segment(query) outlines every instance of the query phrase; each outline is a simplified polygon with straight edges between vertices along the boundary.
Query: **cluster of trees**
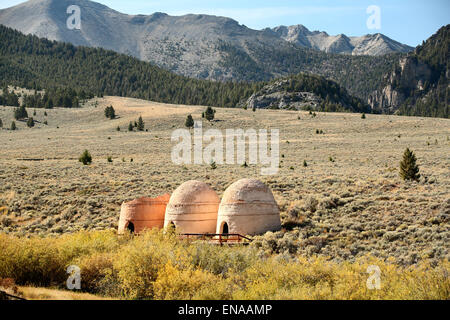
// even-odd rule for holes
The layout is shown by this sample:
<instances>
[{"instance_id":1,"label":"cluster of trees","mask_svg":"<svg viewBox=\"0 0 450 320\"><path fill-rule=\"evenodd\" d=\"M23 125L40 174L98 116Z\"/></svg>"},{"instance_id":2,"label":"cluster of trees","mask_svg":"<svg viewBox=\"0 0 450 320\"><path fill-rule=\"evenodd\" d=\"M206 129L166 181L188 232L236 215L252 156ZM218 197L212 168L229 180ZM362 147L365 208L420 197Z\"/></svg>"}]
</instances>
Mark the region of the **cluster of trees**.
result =
<instances>
[{"instance_id":1,"label":"cluster of trees","mask_svg":"<svg viewBox=\"0 0 450 320\"><path fill-rule=\"evenodd\" d=\"M210 121L214 120L216 112L216 110L211 107L207 107L207 108L202 114L202 118L206 119L206 120ZM186 119L185 124L186 127L190 128L194 127L195 122L191 114L189 114Z\"/></svg>"},{"instance_id":2,"label":"cluster of trees","mask_svg":"<svg viewBox=\"0 0 450 320\"><path fill-rule=\"evenodd\" d=\"M116 118L115 108L114 110L113 106L109 106L107 107L106 107L104 111L105 115L105 117L112 120Z\"/></svg>"},{"instance_id":3,"label":"cluster of trees","mask_svg":"<svg viewBox=\"0 0 450 320\"><path fill-rule=\"evenodd\" d=\"M21 105L23 106L17 107L14 111L14 117L16 120L20 120L28 118L28 113L25 107L25 106Z\"/></svg>"},{"instance_id":4,"label":"cluster of trees","mask_svg":"<svg viewBox=\"0 0 450 320\"><path fill-rule=\"evenodd\" d=\"M144 131L145 129L145 122L143 120L142 116L140 116L137 121L134 122L134 124L133 126L133 122L130 122L128 127L128 131L134 131L134 127L135 129L136 127L137 131Z\"/></svg>"},{"instance_id":5,"label":"cluster of trees","mask_svg":"<svg viewBox=\"0 0 450 320\"><path fill-rule=\"evenodd\" d=\"M17 107L21 105L28 108L45 108L50 109L55 107L74 108L78 108L82 100L93 98L94 94L86 94L83 90L79 92L70 88L54 88L46 89L44 93L40 93L35 88L33 94L24 94L22 97L14 92L9 90L7 86L5 85L0 95L0 105L4 105ZM22 103L20 103L20 98L22 98Z\"/></svg>"},{"instance_id":6,"label":"cluster of trees","mask_svg":"<svg viewBox=\"0 0 450 320\"><path fill-rule=\"evenodd\" d=\"M45 90L45 93L38 93L36 89L33 95L24 95L22 103L25 107L34 108L45 108L50 109L55 107L72 108L78 108L82 100L93 98L95 96L92 94L87 94L83 91L78 92L71 88L52 88Z\"/></svg>"},{"instance_id":7,"label":"cluster of trees","mask_svg":"<svg viewBox=\"0 0 450 320\"><path fill-rule=\"evenodd\" d=\"M15 107L19 106L19 96L13 92L11 90L11 93L6 85L2 88L2 92L0 95L0 105L2 105L15 106Z\"/></svg>"}]
</instances>

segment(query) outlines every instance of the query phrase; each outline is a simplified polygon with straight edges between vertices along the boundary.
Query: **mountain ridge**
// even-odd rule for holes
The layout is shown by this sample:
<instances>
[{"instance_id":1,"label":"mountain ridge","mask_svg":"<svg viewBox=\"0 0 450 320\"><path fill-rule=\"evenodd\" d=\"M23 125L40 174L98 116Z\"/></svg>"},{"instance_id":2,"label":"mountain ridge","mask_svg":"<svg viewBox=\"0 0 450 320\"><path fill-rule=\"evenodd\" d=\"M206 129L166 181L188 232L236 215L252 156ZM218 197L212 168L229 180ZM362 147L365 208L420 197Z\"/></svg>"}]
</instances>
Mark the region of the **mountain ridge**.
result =
<instances>
[{"instance_id":1,"label":"mountain ridge","mask_svg":"<svg viewBox=\"0 0 450 320\"><path fill-rule=\"evenodd\" d=\"M161 13L155 13L151 15L127 15L88 0L32 0L0 11L0 23L28 34L33 34L52 40L67 42L77 45L100 47L133 56L184 76L220 81L264 81L301 72L312 72L332 79L343 85L353 94L365 98L378 84L375 79L388 70L396 59L387 56L362 56L334 55L295 44L287 41L271 30L252 30L232 19L224 17L191 14L177 17ZM82 30L68 30L65 22L69 16L66 11L67 7L75 4L81 7ZM362 81L363 77L370 78L377 83L366 84ZM350 66L353 72L344 69Z\"/></svg>"},{"instance_id":2,"label":"mountain ridge","mask_svg":"<svg viewBox=\"0 0 450 320\"><path fill-rule=\"evenodd\" d=\"M341 53L355 55L371 55L376 56L396 52L406 53L412 51L414 48L396 41L380 33L370 34L358 37L354 36L349 36L342 34L331 36L327 33L322 31L311 31L302 24L290 26L279 26L268 30L271 30L287 41L302 46L330 53Z\"/></svg>"}]
</instances>

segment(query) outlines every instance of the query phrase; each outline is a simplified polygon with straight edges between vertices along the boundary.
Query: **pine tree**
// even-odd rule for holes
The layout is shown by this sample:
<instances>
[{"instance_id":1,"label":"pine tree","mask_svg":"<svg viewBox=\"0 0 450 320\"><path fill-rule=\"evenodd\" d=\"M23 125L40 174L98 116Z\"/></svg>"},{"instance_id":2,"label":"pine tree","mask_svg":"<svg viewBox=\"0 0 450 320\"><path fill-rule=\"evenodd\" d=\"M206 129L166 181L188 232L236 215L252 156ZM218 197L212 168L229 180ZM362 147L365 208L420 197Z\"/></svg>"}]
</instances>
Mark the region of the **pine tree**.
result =
<instances>
[{"instance_id":1,"label":"pine tree","mask_svg":"<svg viewBox=\"0 0 450 320\"><path fill-rule=\"evenodd\" d=\"M138 131L144 131L145 128L145 124L142 118L142 116L140 116L138 120L138 122L137 127Z\"/></svg>"},{"instance_id":2,"label":"pine tree","mask_svg":"<svg viewBox=\"0 0 450 320\"><path fill-rule=\"evenodd\" d=\"M132 122L130 122L128 127L128 131L131 131L129 132L133 131L133 127L134 129Z\"/></svg>"},{"instance_id":3,"label":"pine tree","mask_svg":"<svg viewBox=\"0 0 450 320\"><path fill-rule=\"evenodd\" d=\"M186 120L185 125L186 127L190 128L194 127L194 121L192 115L188 115Z\"/></svg>"},{"instance_id":4,"label":"pine tree","mask_svg":"<svg viewBox=\"0 0 450 320\"><path fill-rule=\"evenodd\" d=\"M116 118L115 109L114 110L113 106L109 106L107 107L106 107L104 111L105 115L105 117L110 119L112 120Z\"/></svg>"},{"instance_id":5,"label":"pine tree","mask_svg":"<svg viewBox=\"0 0 450 320\"><path fill-rule=\"evenodd\" d=\"M13 131L17 129L16 124L14 121L12 121L11 126L11 130L13 130Z\"/></svg>"},{"instance_id":6,"label":"pine tree","mask_svg":"<svg viewBox=\"0 0 450 320\"><path fill-rule=\"evenodd\" d=\"M208 107L205 112L205 118L209 121L210 121L214 120L215 116L215 112L212 107Z\"/></svg>"},{"instance_id":7,"label":"pine tree","mask_svg":"<svg viewBox=\"0 0 450 320\"><path fill-rule=\"evenodd\" d=\"M110 106L110 117L108 117L112 120L116 118L115 108L114 110L113 106Z\"/></svg>"},{"instance_id":8,"label":"pine tree","mask_svg":"<svg viewBox=\"0 0 450 320\"><path fill-rule=\"evenodd\" d=\"M27 126L30 128L34 127L35 125L35 123L33 117L30 117L27 122Z\"/></svg>"},{"instance_id":9,"label":"pine tree","mask_svg":"<svg viewBox=\"0 0 450 320\"><path fill-rule=\"evenodd\" d=\"M366 115L364 112L361 116L361 119L366 119Z\"/></svg>"},{"instance_id":10,"label":"pine tree","mask_svg":"<svg viewBox=\"0 0 450 320\"><path fill-rule=\"evenodd\" d=\"M3 128L3 123L1 119L0 120L0 128Z\"/></svg>"},{"instance_id":11,"label":"pine tree","mask_svg":"<svg viewBox=\"0 0 450 320\"><path fill-rule=\"evenodd\" d=\"M416 160L417 160L415 155L408 147L403 154L403 159L400 164L400 177L404 180L408 180L419 181L420 176L419 172L419 168L417 164L416 165Z\"/></svg>"}]
</instances>

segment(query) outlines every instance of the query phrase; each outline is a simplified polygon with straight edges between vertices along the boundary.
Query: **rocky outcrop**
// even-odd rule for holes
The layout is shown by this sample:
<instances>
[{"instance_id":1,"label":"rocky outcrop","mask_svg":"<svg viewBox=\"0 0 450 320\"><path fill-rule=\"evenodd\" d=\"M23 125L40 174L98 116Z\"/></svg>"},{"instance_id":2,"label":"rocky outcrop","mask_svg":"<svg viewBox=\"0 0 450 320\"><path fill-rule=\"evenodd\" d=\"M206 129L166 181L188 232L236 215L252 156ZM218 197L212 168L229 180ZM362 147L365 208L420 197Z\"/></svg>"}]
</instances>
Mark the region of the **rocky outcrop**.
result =
<instances>
[{"instance_id":1,"label":"rocky outcrop","mask_svg":"<svg viewBox=\"0 0 450 320\"><path fill-rule=\"evenodd\" d=\"M248 109L282 109L299 110L308 107L315 108L323 101L320 97L310 92L289 92L282 88L283 84L287 84L288 80L280 80L268 85L250 97L245 104Z\"/></svg>"}]
</instances>

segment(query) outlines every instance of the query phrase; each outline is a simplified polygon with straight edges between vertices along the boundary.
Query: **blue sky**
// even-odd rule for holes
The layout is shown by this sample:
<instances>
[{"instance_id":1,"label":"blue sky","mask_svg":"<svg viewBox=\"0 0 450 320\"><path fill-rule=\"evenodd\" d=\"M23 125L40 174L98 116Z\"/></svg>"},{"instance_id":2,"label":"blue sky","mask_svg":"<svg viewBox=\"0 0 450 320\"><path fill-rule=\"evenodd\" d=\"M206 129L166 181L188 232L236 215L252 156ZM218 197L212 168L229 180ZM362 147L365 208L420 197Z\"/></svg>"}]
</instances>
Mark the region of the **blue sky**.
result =
<instances>
[{"instance_id":1,"label":"blue sky","mask_svg":"<svg viewBox=\"0 0 450 320\"><path fill-rule=\"evenodd\" d=\"M415 47L433 34L442 26L450 23L450 0L444 0L293 0L280 0L276 1L262 0L219 0L96 0L120 12L132 14L150 14L154 12L163 12L173 15L180 15L190 13L203 13L230 17L247 26L254 29L284 25L302 24L311 30L325 31L332 35L343 33L349 35L359 36L364 34L380 32L398 41ZM368 29L366 22L370 15L365 12L370 5L377 5L381 10L381 30ZM12 6L25 1L21 0L0 0L0 8Z\"/></svg>"}]
</instances>

